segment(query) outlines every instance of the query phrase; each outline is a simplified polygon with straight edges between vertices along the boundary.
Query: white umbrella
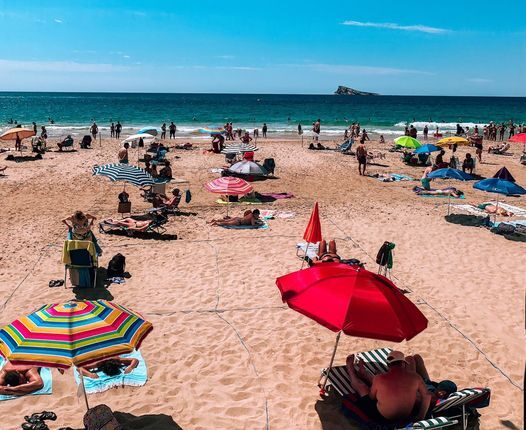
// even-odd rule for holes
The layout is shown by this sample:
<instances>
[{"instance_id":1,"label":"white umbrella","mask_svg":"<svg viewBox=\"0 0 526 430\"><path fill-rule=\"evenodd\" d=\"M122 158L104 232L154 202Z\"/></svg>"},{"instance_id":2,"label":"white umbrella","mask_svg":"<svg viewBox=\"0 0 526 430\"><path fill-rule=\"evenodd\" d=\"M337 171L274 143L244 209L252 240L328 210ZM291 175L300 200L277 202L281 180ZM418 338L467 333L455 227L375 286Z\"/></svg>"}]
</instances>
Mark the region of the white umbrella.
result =
<instances>
[{"instance_id":1,"label":"white umbrella","mask_svg":"<svg viewBox=\"0 0 526 430\"><path fill-rule=\"evenodd\" d=\"M235 174L251 175L266 176L268 173L265 168L254 162L253 161L243 160L231 166L228 170L230 172L237 173Z\"/></svg>"},{"instance_id":2,"label":"white umbrella","mask_svg":"<svg viewBox=\"0 0 526 430\"><path fill-rule=\"evenodd\" d=\"M155 140L155 137L150 134L144 133L140 133L142 134L135 134L128 137L121 142L123 144L125 143L138 142L140 138L142 138L144 142L150 142Z\"/></svg>"}]
</instances>

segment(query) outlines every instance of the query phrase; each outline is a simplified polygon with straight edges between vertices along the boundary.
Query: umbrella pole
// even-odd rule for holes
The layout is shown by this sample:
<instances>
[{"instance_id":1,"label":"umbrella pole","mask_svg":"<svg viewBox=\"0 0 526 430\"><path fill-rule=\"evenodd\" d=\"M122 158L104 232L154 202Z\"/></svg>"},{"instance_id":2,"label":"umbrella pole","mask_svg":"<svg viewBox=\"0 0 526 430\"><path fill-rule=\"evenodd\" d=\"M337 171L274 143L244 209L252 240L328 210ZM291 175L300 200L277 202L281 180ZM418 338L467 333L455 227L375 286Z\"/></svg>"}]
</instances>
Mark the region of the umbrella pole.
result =
<instances>
[{"instance_id":1,"label":"umbrella pole","mask_svg":"<svg viewBox=\"0 0 526 430\"><path fill-rule=\"evenodd\" d=\"M323 384L320 387L324 393L325 389L329 376L330 372L332 368L337 348L340 338L342 332L340 330L337 335L336 340L333 351L329 366L327 370Z\"/></svg>"},{"instance_id":2,"label":"umbrella pole","mask_svg":"<svg viewBox=\"0 0 526 430\"><path fill-rule=\"evenodd\" d=\"M303 269L304 265L305 262L307 257L310 243L308 241L307 244L304 257L302 260L301 270Z\"/></svg>"},{"instance_id":3,"label":"umbrella pole","mask_svg":"<svg viewBox=\"0 0 526 430\"><path fill-rule=\"evenodd\" d=\"M496 223L498 213L499 205L499 195L497 194L496 202L496 206L495 215L494 223Z\"/></svg>"},{"instance_id":4,"label":"umbrella pole","mask_svg":"<svg viewBox=\"0 0 526 430\"><path fill-rule=\"evenodd\" d=\"M90 408L89 405L87 395L85 388L84 382L84 378L82 374L78 368L75 368L75 371L77 371L79 375L80 382L82 389L85 402L88 412Z\"/></svg>"},{"instance_id":5,"label":"umbrella pole","mask_svg":"<svg viewBox=\"0 0 526 430\"><path fill-rule=\"evenodd\" d=\"M451 194L449 194L448 197L448 217L450 214L450 206L451 198Z\"/></svg>"}]
</instances>

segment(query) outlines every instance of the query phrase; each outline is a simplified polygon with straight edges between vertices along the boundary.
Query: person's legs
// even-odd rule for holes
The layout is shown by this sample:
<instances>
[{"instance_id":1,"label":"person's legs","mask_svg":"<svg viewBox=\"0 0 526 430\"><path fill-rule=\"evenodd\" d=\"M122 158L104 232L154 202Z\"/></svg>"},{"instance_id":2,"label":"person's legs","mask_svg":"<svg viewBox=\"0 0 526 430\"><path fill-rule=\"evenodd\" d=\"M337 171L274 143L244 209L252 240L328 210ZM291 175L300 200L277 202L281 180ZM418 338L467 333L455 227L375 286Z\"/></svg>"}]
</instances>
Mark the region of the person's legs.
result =
<instances>
[{"instance_id":1,"label":"person's legs","mask_svg":"<svg viewBox=\"0 0 526 430\"><path fill-rule=\"evenodd\" d=\"M415 371L426 381L429 381L430 379L427 369L426 369L424 361L421 355L417 354L405 358L407 359L407 358L411 357L414 362L415 367Z\"/></svg>"},{"instance_id":2,"label":"person's legs","mask_svg":"<svg viewBox=\"0 0 526 430\"><path fill-rule=\"evenodd\" d=\"M346 366L349 377L351 381L351 385L356 391L361 398L368 395L370 391L369 386L365 382L361 380L356 371L354 367L354 354L352 354L347 357Z\"/></svg>"},{"instance_id":3,"label":"person's legs","mask_svg":"<svg viewBox=\"0 0 526 430\"><path fill-rule=\"evenodd\" d=\"M327 244L325 240L323 239L322 239L319 244L318 253L318 257L320 258L325 254L327 253Z\"/></svg>"},{"instance_id":4,"label":"person's legs","mask_svg":"<svg viewBox=\"0 0 526 430\"><path fill-rule=\"evenodd\" d=\"M330 240L328 246L328 253L331 254L337 255L336 245L335 240Z\"/></svg>"}]
</instances>

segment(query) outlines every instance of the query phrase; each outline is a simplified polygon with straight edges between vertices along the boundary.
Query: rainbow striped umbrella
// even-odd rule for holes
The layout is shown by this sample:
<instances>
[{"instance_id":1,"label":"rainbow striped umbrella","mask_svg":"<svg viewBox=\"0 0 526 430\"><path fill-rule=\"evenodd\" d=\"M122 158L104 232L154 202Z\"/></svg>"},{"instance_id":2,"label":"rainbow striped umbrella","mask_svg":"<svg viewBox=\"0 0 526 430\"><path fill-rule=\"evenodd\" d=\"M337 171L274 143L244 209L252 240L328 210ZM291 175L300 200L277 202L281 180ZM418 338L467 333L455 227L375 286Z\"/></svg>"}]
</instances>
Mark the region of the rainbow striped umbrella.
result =
<instances>
[{"instance_id":1,"label":"rainbow striped umbrella","mask_svg":"<svg viewBox=\"0 0 526 430\"><path fill-rule=\"evenodd\" d=\"M227 176L218 178L206 184L205 183L205 188L210 192L218 194L227 195L243 195L249 193L253 191L253 187L246 181L240 178Z\"/></svg>"},{"instance_id":2,"label":"rainbow striped umbrella","mask_svg":"<svg viewBox=\"0 0 526 430\"><path fill-rule=\"evenodd\" d=\"M138 314L122 306L103 300L87 301L71 301L66 303L45 305L29 315L21 318L4 327L0 332L0 354L12 363L45 367L68 368L72 366L80 367L107 358L130 352L139 347L141 342L152 329L152 324L144 319Z\"/></svg>"}]
</instances>

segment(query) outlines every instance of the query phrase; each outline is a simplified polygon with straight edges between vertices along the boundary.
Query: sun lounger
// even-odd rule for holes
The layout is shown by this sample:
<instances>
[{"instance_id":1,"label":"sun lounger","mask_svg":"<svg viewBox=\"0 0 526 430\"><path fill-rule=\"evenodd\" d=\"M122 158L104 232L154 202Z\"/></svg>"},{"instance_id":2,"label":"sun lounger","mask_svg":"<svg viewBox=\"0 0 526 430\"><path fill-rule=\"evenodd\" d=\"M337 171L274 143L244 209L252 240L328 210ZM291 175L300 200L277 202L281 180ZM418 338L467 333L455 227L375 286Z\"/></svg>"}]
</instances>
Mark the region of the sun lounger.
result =
<instances>
[{"instance_id":1,"label":"sun lounger","mask_svg":"<svg viewBox=\"0 0 526 430\"><path fill-rule=\"evenodd\" d=\"M52 373L50 368L44 367L40 369L40 375L44 384L42 388L39 390L24 396L0 395L0 401L13 400L21 397L25 397L28 395L45 395L52 394ZM2 369L5 363L5 359L0 356L0 369Z\"/></svg>"},{"instance_id":2,"label":"sun lounger","mask_svg":"<svg viewBox=\"0 0 526 430\"><path fill-rule=\"evenodd\" d=\"M132 352L133 353L121 355L121 358L134 358L138 360L138 365L129 374L121 373L118 375L110 377L101 372L96 372L99 378L95 379L84 376L84 385L87 394L91 394L103 392L115 387L132 386L142 386L146 384L148 378L146 364L144 359L139 351L136 350ZM74 373L76 384L80 385L80 376L76 370Z\"/></svg>"},{"instance_id":3,"label":"sun lounger","mask_svg":"<svg viewBox=\"0 0 526 430\"><path fill-rule=\"evenodd\" d=\"M164 213L156 211L149 214L152 218L149 223L137 228L130 228L121 224L119 220L107 219L99 223L99 232L107 234L116 231L124 231L128 236L132 236L136 233L152 233L163 234L167 231L163 226L168 220Z\"/></svg>"},{"instance_id":4,"label":"sun lounger","mask_svg":"<svg viewBox=\"0 0 526 430\"><path fill-rule=\"evenodd\" d=\"M432 417L447 415L449 419L454 418L462 418L463 428L466 428L470 410L469 408L484 407L489 404L490 393L490 389L486 388L468 388L453 393L446 399L438 401L431 412ZM355 357L362 359L366 369L374 375L387 371L387 364L386 359L391 350L390 348L381 348L374 350L360 353ZM346 366L338 366L332 368L329 373L327 385L344 397L357 395L351 385ZM322 369L322 377L327 375L327 369ZM348 400L348 405L352 408L352 401Z\"/></svg>"},{"instance_id":5,"label":"sun lounger","mask_svg":"<svg viewBox=\"0 0 526 430\"><path fill-rule=\"evenodd\" d=\"M353 139L349 139L340 145L337 146L337 150L341 152L350 152L354 143L354 141Z\"/></svg>"},{"instance_id":6,"label":"sun lounger","mask_svg":"<svg viewBox=\"0 0 526 430\"><path fill-rule=\"evenodd\" d=\"M91 286L96 287L97 278L97 271L98 263L96 247L94 242L86 240L82 241L78 240L66 240L63 247L62 260L65 266L64 287L67 288L67 278L68 270L72 279L72 269L77 275L76 286L83 287Z\"/></svg>"},{"instance_id":7,"label":"sun lounger","mask_svg":"<svg viewBox=\"0 0 526 430\"><path fill-rule=\"evenodd\" d=\"M319 247L318 243L314 244L310 243L309 244L305 243L298 243L296 246L296 256L302 260L304 260L306 256L308 259L313 260L317 255Z\"/></svg>"}]
</instances>

